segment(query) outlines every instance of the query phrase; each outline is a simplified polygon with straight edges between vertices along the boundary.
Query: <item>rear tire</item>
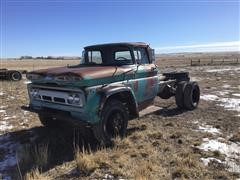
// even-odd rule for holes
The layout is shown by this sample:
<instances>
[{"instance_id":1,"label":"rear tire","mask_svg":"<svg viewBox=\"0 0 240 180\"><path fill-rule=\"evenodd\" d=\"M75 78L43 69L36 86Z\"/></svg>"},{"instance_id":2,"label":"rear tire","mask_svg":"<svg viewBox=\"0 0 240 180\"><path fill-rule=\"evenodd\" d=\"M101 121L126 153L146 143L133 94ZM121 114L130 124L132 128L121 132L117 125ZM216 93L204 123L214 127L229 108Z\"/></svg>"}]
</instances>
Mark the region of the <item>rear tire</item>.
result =
<instances>
[{"instance_id":1,"label":"rear tire","mask_svg":"<svg viewBox=\"0 0 240 180\"><path fill-rule=\"evenodd\" d=\"M184 95L184 104L185 108L189 110L193 110L193 109L197 108L200 98L200 89L197 83L198 82L190 82L185 86Z\"/></svg>"},{"instance_id":2,"label":"rear tire","mask_svg":"<svg viewBox=\"0 0 240 180\"><path fill-rule=\"evenodd\" d=\"M101 122L95 126L94 125L93 131L96 138L102 146L111 146L112 144L112 139L116 137L116 136L120 136L121 138L125 137L128 123L128 112L122 102L114 99L113 100L109 100L104 106L101 117Z\"/></svg>"},{"instance_id":3,"label":"rear tire","mask_svg":"<svg viewBox=\"0 0 240 180\"><path fill-rule=\"evenodd\" d=\"M179 109L183 109L185 108L184 103L184 96L185 86L186 86L188 82L186 81L182 81L177 84L177 85L175 97L176 104Z\"/></svg>"},{"instance_id":4,"label":"rear tire","mask_svg":"<svg viewBox=\"0 0 240 180\"><path fill-rule=\"evenodd\" d=\"M170 89L166 84L166 87L165 85L163 89L158 95L159 97L163 99L168 99L174 95L172 94Z\"/></svg>"}]
</instances>

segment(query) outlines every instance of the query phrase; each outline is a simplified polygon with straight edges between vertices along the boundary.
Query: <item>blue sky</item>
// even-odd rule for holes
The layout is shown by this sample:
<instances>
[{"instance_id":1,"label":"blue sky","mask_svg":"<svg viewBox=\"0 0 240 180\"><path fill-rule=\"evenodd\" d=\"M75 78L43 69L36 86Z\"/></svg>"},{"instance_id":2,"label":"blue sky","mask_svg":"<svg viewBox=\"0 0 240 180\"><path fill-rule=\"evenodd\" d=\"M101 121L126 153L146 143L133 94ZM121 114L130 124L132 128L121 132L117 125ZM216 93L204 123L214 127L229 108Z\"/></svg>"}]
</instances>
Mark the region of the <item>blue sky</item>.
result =
<instances>
[{"instance_id":1,"label":"blue sky","mask_svg":"<svg viewBox=\"0 0 240 180\"><path fill-rule=\"evenodd\" d=\"M22 55L42 56L53 55L81 55L82 48L86 45L111 42L142 41L149 43L161 53L171 52L192 51L238 50L239 50L240 33L239 24L240 18L239 12L240 0L205 0L189 1L143 0L139 1L135 0L118 0L114 1L106 0L48 0L1 0L1 57L18 57Z\"/></svg>"}]
</instances>

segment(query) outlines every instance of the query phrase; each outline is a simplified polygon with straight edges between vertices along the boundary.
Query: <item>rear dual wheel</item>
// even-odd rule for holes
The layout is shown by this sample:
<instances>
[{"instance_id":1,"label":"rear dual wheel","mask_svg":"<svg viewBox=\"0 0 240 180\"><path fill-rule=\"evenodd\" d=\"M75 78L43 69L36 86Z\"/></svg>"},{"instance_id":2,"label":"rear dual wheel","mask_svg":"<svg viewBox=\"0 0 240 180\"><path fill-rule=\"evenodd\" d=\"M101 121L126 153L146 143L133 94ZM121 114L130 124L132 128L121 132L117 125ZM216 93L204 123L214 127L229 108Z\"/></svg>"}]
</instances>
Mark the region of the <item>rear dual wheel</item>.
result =
<instances>
[{"instance_id":1,"label":"rear dual wheel","mask_svg":"<svg viewBox=\"0 0 240 180\"><path fill-rule=\"evenodd\" d=\"M183 109L192 110L196 108L197 108L200 98L200 89L197 83L198 82L189 82L183 81L179 83L178 84L177 86L175 98L178 108Z\"/></svg>"}]
</instances>

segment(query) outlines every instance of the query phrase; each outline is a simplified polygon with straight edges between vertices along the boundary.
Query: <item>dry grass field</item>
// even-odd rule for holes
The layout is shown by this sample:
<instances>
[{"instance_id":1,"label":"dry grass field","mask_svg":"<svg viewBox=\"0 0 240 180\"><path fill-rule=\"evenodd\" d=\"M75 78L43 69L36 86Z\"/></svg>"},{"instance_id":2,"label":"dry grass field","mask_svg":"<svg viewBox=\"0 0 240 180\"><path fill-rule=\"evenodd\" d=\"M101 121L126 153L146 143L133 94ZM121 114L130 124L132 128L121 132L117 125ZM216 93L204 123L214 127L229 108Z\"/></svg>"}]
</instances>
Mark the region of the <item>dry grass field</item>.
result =
<instances>
[{"instance_id":1,"label":"dry grass field","mask_svg":"<svg viewBox=\"0 0 240 180\"><path fill-rule=\"evenodd\" d=\"M36 114L24 111L20 107L27 104L28 100L25 76L20 82L0 81L0 178L25 179L143 179L240 179L240 65L190 66L188 56L169 56L158 57L157 63L162 71L179 70L189 71L192 79L200 84L201 92L201 100L198 108L193 111L183 111L176 109L174 97L167 100L155 98L155 105L162 109L129 122L127 137L123 140L116 138L112 148L104 148L97 146L94 140L89 137L82 137L78 131L63 127L59 129L47 129L41 125ZM10 60L12 61L1 61L1 68L31 70L78 63L78 60L54 61ZM202 54L202 56L210 56Z\"/></svg>"},{"instance_id":2,"label":"dry grass field","mask_svg":"<svg viewBox=\"0 0 240 180\"><path fill-rule=\"evenodd\" d=\"M79 60L46 60L40 59L34 60L28 59L30 60L13 60L13 59L8 60L2 59L4 60L0 60L0 68L14 69L19 70L25 70L30 71L38 69L54 67L70 65L78 64L79 62Z\"/></svg>"}]
</instances>

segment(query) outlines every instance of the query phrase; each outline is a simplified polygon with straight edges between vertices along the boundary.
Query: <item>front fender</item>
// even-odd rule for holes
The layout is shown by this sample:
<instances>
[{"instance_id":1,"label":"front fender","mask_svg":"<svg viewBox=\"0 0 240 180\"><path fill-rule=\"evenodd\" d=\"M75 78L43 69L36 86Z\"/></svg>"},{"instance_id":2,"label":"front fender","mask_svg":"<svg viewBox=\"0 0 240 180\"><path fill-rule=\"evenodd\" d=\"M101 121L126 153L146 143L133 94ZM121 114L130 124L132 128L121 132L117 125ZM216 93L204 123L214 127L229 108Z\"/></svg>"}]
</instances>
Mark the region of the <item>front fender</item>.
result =
<instances>
[{"instance_id":1,"label":"front fender","mask_svg":"<svg viewBox=\"0 0 240 180\"><path fill-rule=\"evenodd\" d=\"M132 103L134 107L134 110L137 116L138 116L138 106L136 98L133 91L130 87L123 85L117 86L109 86L105 87L98 91L98 92L101 96L100 104L99 108L99 112L101 112L107 100L115 95L117 95L121 93L128 93L130 95L131 99L129 99L129 102L133 102Z\"/></svg>"}]
</instances>

